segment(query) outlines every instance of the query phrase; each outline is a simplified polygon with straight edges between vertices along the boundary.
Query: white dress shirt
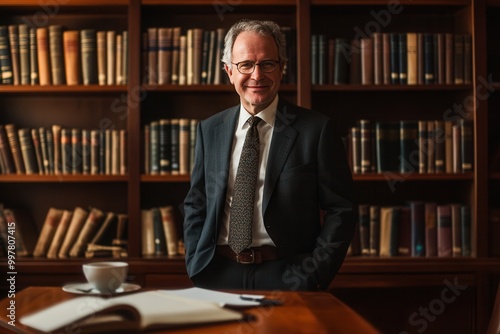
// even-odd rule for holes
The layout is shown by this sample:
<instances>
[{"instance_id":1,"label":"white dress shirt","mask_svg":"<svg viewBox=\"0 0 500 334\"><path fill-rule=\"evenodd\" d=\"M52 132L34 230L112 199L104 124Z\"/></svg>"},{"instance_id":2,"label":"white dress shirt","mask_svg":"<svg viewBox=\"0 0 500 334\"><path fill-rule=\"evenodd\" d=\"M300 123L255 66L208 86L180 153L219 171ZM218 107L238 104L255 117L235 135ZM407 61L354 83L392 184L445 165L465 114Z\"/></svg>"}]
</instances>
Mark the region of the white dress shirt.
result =
<instances>
[{"instance_id":1,"label":"white dress shirt","mask_svg":"<svg viewBox=\"0 0 500 334\"><path fill-rule=\"evenodd\" d=\"M276 96L272 103L266 108L254 116L262 118L257 126L259 134L260 147L259 166L258 178L256 184L256 190L254 203L254 213L252 229L252 242L251 247L255 247L265 245L275 245L269 236L264 226L262 210L264 183L269 152L278 104L278 96ZM236 175L241 153L249 125L247 121L252 115L246 111L241 104L236 130L233 139L229 171L228 184L224 212L223 223L221 227L218 242L219 245L227 245L228 241L230 218L230 208L233 196Z\"/></svg>"}]
</instances>

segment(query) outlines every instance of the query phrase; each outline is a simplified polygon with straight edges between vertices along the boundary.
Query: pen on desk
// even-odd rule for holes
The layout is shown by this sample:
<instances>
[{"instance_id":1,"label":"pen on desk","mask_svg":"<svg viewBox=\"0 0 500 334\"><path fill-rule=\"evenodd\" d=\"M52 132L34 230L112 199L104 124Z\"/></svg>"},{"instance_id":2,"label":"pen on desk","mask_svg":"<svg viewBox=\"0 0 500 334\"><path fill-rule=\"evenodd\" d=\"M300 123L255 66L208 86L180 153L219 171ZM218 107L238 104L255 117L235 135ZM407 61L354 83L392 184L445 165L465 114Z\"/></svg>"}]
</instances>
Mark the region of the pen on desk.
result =
<instances>
[{"instance_id":1,"label":"pen on desk","mask_svg":"<svg viewBox=\"0 0 500 334\"><path fill-rule=\"evenodd\" d=\"M262 305L282 305L283 303L282 301L274 299L268 299L260 296L244 295L240 295L240 299L247 301L252 301L257 302Z\"/></svg>"}]
</instances>

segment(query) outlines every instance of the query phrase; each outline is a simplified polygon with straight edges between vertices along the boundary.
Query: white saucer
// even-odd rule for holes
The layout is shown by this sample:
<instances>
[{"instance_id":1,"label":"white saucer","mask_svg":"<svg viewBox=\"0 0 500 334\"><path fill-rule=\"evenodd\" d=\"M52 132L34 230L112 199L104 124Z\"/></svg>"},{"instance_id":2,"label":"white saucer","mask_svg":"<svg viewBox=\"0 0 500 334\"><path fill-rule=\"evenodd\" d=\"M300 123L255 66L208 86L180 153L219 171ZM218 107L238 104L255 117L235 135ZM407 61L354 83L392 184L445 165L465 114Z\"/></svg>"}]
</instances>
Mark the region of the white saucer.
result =
<instances>
[{"instance_id":1,"label":"white saucer","mask_svg":"<svg viewBox=\"0 0 500 334\"><path fill-rule=\"evenodd\" d=\"M128 283L124 283L116 290L112 292L103 292L92 288L89 283L71 283L73 284L68 284L62 287L63 291L77 294L94 295L110 295L126 293L135 291L140 289L141 287L140 285Z\"/></svg>"}]
</instances>

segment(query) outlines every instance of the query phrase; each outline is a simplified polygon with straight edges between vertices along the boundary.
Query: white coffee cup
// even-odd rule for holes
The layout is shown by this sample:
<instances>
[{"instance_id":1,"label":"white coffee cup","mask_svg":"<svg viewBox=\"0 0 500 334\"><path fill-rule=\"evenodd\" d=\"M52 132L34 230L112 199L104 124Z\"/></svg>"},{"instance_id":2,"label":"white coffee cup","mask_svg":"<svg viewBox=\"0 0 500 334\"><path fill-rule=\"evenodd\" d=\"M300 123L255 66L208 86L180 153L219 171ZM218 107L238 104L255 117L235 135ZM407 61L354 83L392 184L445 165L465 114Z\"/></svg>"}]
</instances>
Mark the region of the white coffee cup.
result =
<instances>
[{"instance_id":1,"label":"white coffee cup","mask_svg":"<svg viewBox=\"0 0 500 334\"><path fill-rule=\"evenodd\" d=\"M124 262L106 261L108 262L95 262L83 264L83 272L88 282L93 288L103 292L114 292L124 283L128 270L128 263Z\"/></svg>"}]
</instances>

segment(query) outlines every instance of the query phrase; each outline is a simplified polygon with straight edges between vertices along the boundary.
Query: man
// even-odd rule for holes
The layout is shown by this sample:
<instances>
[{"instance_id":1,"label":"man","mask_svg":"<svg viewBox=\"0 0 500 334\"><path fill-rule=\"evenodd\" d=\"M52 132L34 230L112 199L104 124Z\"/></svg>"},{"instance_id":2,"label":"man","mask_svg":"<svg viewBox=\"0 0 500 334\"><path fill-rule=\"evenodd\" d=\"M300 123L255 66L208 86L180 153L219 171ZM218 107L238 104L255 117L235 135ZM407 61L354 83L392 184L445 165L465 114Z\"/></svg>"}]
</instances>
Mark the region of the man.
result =
<instances>
[{"instance_id":1,"label":"man","mask_svg":"<svg viewBox=\"0 0 500 334\"><path fill-rule=\"evenodd\" d=\"M277 96L286 60L285 41L278 25L268 21L239 21L226 34L223 60L225 69L240 98L241 104L221 112L201 122L198 127L194 166L191 179L191 188L184 202L184 233L187 269L189 276L197 286L216 289L258 289L305 290L326 289L342 264L354 231L352 215L352 179L341 140L334 132L334 125L327 116L290 104ZM322 220L320 211L324 212Z\"/></svg>"}]
</instances>

